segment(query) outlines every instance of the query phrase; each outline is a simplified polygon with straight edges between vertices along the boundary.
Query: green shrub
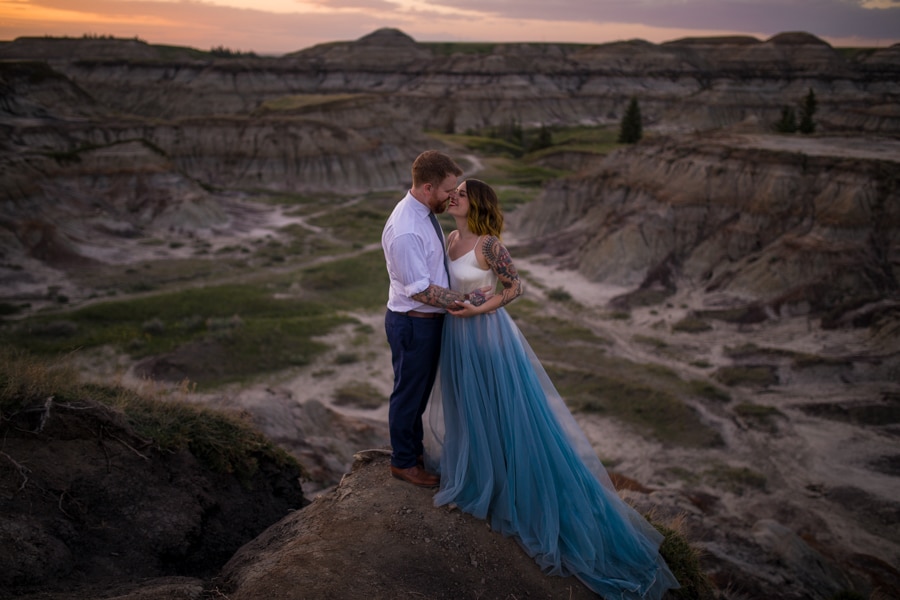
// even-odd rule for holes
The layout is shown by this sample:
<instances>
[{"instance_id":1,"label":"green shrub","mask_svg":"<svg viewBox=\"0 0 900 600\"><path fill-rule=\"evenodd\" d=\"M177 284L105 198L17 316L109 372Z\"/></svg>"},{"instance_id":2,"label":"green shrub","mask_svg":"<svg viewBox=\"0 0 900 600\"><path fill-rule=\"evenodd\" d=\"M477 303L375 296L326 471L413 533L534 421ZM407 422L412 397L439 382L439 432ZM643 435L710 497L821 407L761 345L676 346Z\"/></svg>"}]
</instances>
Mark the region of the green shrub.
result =
<instances>
[{"instance_id":1,"label":"green shrub","mask_svg":"<svg viewBox=\"0 0 900 600\"><path fill-rule=\"evenodd\" d=\"M732 399L729 394L718 387L704 380L691 380L689 383L690 390L695 394L701 397L718 402L728 402Z\"/></svg>"},{"instance_id":2,"label":"green shrub","mask_svg":"<svg viewBox=\"0 0 900 600\"><path fill-rule=\"evenodd\" d=\"M700 561L700 551L691 545L685 535L680 531L682 527L682 521L678 520L670 527L654 522L651 514L646 517L664 537L663 541L660 547L660 553L681 587L670 591L665 596L680 600L710 600L716 597L715 587L702 568Z\"/></svg>"},{"instance_id":3,"label":"green shrub","mask_svg":"<svg viewBox=\"0 0 900 600\"><path fill-rule=\"evenodd\" d=\"M766 365L749 366L728 366L719 368L714 375L716 379L725 385L731 387L743 385L758 386L766 386L778 384L778 378L774 368Z\"/></svg>"},{"instance_id":4,"label":"green shrub","mask_svg":"<svg viewBox=\"0 0 900 600\"><path fill-rule=\"evenodd\" d=\"M571 294L564 289L565 288L555 288L548 291L547 295L550 300L560 302L569 302L572 298Z\"/></svg>"},{"instance_id":5,"label":"green shrub","mask_svg":"<svg viewBox=\"0 0 900 600\"><path fill-rule=\"evenodd\" d=\"M726 465L720 465L704 471L704 477L718 487L731 492L737 495L741 495L749 489L764 491L766 486L766 477L762 474L746 467L733 467Z\"/></svg>"},{"instance_id":6,"label":"green shrub","mask_svg":"<svg viewBox=\"0 0 900 600\"><path fill-rule=\"evenodd\" d=\"M672 330L678 332L695 333L699 333L711 330L712 326L705 321L694 316L687 316L672 325Z\"/></svg>"}]
</instances>

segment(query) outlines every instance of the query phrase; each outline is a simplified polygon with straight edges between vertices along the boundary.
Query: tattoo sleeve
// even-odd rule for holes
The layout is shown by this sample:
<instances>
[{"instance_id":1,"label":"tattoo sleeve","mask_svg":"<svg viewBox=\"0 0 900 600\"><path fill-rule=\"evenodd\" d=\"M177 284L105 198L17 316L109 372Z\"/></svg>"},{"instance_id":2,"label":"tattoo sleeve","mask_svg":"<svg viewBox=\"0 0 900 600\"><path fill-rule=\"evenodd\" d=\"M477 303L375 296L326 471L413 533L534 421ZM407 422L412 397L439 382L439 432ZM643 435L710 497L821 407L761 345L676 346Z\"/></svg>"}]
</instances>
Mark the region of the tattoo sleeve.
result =
<instances>
[{"instance_id":1,"label":"tattoo sleeve","mask_svg":"<svg viewBox=\"0 0 900 600\"><path fill-rule=\"evenodd\" d=\"M421 292L410 297L422 303L446 309L451 309L456 307L455 302L464 300L464 294L432 284Z\"/></svg>"},{"instance_id":2,"label":"tattoo sleeve","mask_svg":"<svg viewBox=\"0 0 900 600\"><path fill-rule=\"evenodd\" d=\"M502 300L500 306L504 306L522 295L524 291L522 283L508 251L496 236L487 236L483 242L482 251L489 266L496 274L503 288L501 295Z\"/></svg>"}]
</instances>

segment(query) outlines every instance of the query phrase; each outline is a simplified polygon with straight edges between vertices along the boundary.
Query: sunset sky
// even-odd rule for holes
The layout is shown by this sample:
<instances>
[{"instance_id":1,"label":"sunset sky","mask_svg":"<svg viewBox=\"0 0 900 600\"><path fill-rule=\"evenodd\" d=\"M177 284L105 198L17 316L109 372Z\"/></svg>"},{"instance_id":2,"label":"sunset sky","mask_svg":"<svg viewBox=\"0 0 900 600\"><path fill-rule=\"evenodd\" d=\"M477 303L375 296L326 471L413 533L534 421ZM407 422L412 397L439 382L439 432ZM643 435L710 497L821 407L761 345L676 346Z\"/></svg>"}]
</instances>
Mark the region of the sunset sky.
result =
<instances>
[{"instance_id":1,"label":"sunset sky","mask_svg":"<svg viewBox=\"0 0 900 600\"><path fill-rule=\"evenodd\" d=\"M59 36L80 37L85 34L138 37L150 43L182 45L206 50L218 46L261 54L283 54L325 42L354 40L383 27L396 27L420 42L441 41L513 41L597 43L638 38L657 43L686 37L734 34L750 35L763 40L784 31L807 31L836 46L888 46L900 42L900 0L217 0L0 0L0 40L9 41L21 36Z\"/></svg>"}]
</instances>

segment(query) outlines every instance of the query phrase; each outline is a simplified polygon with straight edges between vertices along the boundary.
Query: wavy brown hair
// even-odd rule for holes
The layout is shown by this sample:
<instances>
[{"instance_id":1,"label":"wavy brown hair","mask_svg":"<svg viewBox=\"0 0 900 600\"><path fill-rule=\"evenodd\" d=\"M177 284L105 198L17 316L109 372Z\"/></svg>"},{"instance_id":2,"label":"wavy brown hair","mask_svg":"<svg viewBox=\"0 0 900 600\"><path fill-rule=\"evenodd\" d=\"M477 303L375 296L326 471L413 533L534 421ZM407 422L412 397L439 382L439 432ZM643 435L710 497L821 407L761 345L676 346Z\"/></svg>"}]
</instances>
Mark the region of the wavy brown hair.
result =
<instances>
[{"instance_id":1,"label":"wavy brown hair","mask_svg":"<svg viewBox=\"0 0 900 600\"><path fill-rule=\"evenodd\" d=\"M503 228L503 215L500 209L497 194L491 186L478 179L466 179L466 194L469 204L469 210L467 216L467 225L470 231L478 235L492 235L499 238Z\"/></svg>"}]
</instances>

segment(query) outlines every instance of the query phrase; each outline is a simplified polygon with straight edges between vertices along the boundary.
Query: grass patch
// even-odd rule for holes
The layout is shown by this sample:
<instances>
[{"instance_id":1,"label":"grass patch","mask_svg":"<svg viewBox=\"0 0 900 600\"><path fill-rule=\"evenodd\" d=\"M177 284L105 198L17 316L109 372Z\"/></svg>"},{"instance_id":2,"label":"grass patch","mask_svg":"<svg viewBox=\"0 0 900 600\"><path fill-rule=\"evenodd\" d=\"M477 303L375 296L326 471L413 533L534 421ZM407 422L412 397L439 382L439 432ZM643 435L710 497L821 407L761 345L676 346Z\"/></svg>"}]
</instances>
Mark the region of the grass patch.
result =
<instances>
[{"instance_id":1,"label":"grass patch","mask_svg":"<svg viewBox=\"0 0 900 600\"><path fill-rule=\"evenodd\" d=\"M745 467L733 467L726 465L720 465L707 470L703 474L705 480L716 487L728 491L737 495L741 495L750 490L754 490L765 491L766 483L766 478L764 475Z\"/></svg>"},{"instance_id":2,"label":"grass patch","mask_svg":"<svg viewBox=\"0 0 900 600\"><path fill-rule=\"evenodd\" d=\"M774 368L766 365L749 365L745 366L728 366L717 369L713 376L717 380L728 387L743 386L757 386L764 387L777 384L778 380L776 372Z\"/></svg>"},{"instance_id":3,"label":"grass patch","mask_svg":"<svg viewBox=\"0 0 900 600\"><path fill-rule=\"evenodd\" d=\"M829 367L852 367L853 361L849 359L828 357L803 353L798 353L793 356L791 364L793 368L798 370L822 366Z\"/></svg>"},{"instance_id":4,"label":"grass patch","mask_svg":"<svg viewBox=\"0 0 900 600\"><path fill-rule=\"evenodd\" d=\"M399 198L399 194L389 198L383 197L368 197L366 201L353 206L337 209L312 219L311 224L328 229L335 238L342 240L351 240L357 247L380 242L382 232L386 221Z\"/></svg>"},{"instance_id":5,"label":"grass patch","mask_svg":"<svg viewBox=\"0 0 900 600\"><path fill-rule=\"evenodd\" d=\"M270 238L265 241L260 240L253 255L256 259L268 264L277 263L282 263L289 259L307 258L334 255L347 250L348 245L336 241L330 238L317 234L298 224L290 224L279 230L282 235L280 239Z\"/></svg>"},{"instance_id":6,"label":"grass patch","mask_svg":"<svg viewBox=\"0 0 900 600\"><path fill-rule=\"evenodd\" d=\"M753 343L745 343L738 346L731 347L727 345L723 350L725 355L735 360L745 360L753 358L775 358L790 357L796 354L791 351L775 348L771 348L759 346Z\"/></svg>"},{"instance_id":7,"label":"grass patch","mask_svg":"<svg viewBox=\"0 0 900 600\"><path fill-rule=\"evenodd\" d=\"M550 300L563 303L571 301L572 297L570 293L563 288L554 288L547 291L547 296Z\"/></svg>"},{"instance_id":8,"label":"grass patch","mask_svg":"<svg viewBox=\"0 0 900 600\"><path fill-rule=\"evenodd\" d=\"M688 382L688 387L694 395L713 401L725 403L731 401L731 396L720 388L712 384L705 380L692 380Z\"/></svg>"},{"instance_id":9,"label":"grass patch","mask_svg":"<svg viewBox=\"0 0 900 600\"><path fill-rule=\"evenodd\" d=\"M307 301L275 299L264 286L250 285L225 285L191 289L128 300L103 302L75 310L67 314L65 320L49 316L37 316L3 329L0 337L18 347L40 354L60 354L84 347L93 347L106 344L121 346L136 337L145 341L144 355L165 352L195 338L219 319L229 319L238 315L251 332L267 322L273 325L298 319L324 316L329 311L325 304ZM156 323L156 333L145 331L144 325L150 322ZM202 331L197 329L197 318L207 325Z\"/></svg>"},{"instance_id":10,"label":"grass patch","mask_svg":"<svg viewBox=\"0 0 900 600\"><path fill-rule=\"evenodd\" d=\"M342 365L353 364L359 362L359 357L356 353L348 352L341 352L336 355L334 359L334 364L338 365Z\"/></svg>"},{"instance_id":11,"label":"grass patch","mask_svg":"<svg viewBox=\"0 0 900 600\"><path fill-rule=\"evenodd\" d=\"M701 478L695 473L683 467L674 466L668 469L667 473L673 477L690 484L698 484Z\"/></svg>"},{"instance_id":12,"label":"grass patch","mask_svg":"<svg viewBox=\"0 0 900 600\"><path fill-rule=\"evenodd\" d=\"M746 343L738 346L724 348L724 353L729 357L736 360L761 359L789 359L792 367L797 370L822 366L831 367L852 367L852 359L826 357L779 348L765 347L750 343Z\"/></svg>"},{"instance_id":13,"label":"grass patch","mask_svg":"<svg viewBox=\"0 0 900 600\"><path fill-rule=\"evenodd\" d=\"M741 403L734 407L735 412L741 417L753 419L768 419L775 416L785 416L777 408L770 406L751 403Z\"/></svg>"},{"instance_id":14,"label":"grass patch","mask_svg":"<svg viewBox=\"0 0 900 600\"><path fill-rule=\"evenodd\" d=\"M24 349L36 354L54 356L84 348L111 345L129 352L134 359L176 353L190 379L205 386L240 380L260 374L307 363L327 348L315 338L326 334L339 324L353 321L336 312L342 310L375 309L383 306L388 283L381 250L268 278L259 278L254 282L196 288L132 299L98 303L58 315L39 315L17 322L4 324L0 331L0 343Z\"/></svg>"},{"instance_id":15,"label":"grass patch","mask_svg":"<svg viewBox=\"0 0 900 600\"><path fill-rule=\"evenodd\" d=\"M353 381L341 386L335 391L334 402L340 406L350 406L361 409L376 409L383 405L387 399L376 389L368 382Z\"/></svg>"},{"instance_id":16,"label":"grass patch","mask_svg":"<svg viewBox=\"0 0 900 600\"><path fill-rule=\"evenodd\" d=\"M80 285L103 291L119 290L131 293L163 289L188 282L208 279L232 273L238 269L238 265L228 260L199 258L157 260L134 264L124 269L114 266L104 266L74 270L71 275Z\"/></svg>"},{"instance_id":17,"label":"grass patch","mask_svg":"<svg viewBox=\"0 0 900 600\"><path fill-rule=\"evenodd\" d=\"M668 343L661 339L654 337L637 334L632 337L634 342L659 350L664 350L670 347Z\"/></svg>"},{"instance_id":18,"label":"grass patch","mask_svg":"<svg viewBox=\"0 0 900 600\"><path fill-rule=\"evenodd\" d=\"M631 319L631 313L626 310L615 310L606 313L602 315L603 319L612 320L626 321Z\"/></svg>"},{"instance_id":19,"label":"grass patch","mask_svg":"<svg viewBox=\"0 0 900 600\"><path fill-rule=\"evenodd\" d=\"M775 418L784 416L784 414L775 407L746 402L738 404L734 408L735 414L749 422L752 427L772 432L776 430Z\"/></svg>"},{"instance_id":20,"label":"grass patch","mask_svg":"<svg viewBox=\"0 0 900 600\"><path fill-rule=\"evenodd\" d=\"M632 292L619 296L614 299L614 305L623 309L632 310L636 308L658 305L662 304L666 299L672 295L672 291L653 289L638 289Z\"/></svg>"},{"instance_id":21,"label":"grass patch","mask_svg":"<svg viewBox=\"0 0 900 600\"><path fill-rule=\"evenodd\" d=\"M553 144L551 148L542 150L541 152L557 152L563 150L582 152L588 152L600 154L607 154L623 145L618 142L619 128L606 126L576 126L572 127L554 128L552 138Z\"/></svg>"},{"instance_id":22,"label":"grass patch","mask_svg":"<svg viewBox=\"0 0 900 600\"><path fill-rule=\"evenodd\" d=\"M650 433L661 442L691 447L709 447L721 445L722 440L718 433L703 423L697 413L673 394L661 388L654 387L624 378L574 370L553 369L549 376L573 409L610 415Z\"/></svg>"},{"instance_id":23,"label":"grass patch","mask_svg":"<svg viewBox=\"0 0 900 600\"><path fill-rule=\"evenodd\" d=\"M596 345L598 351L602 352L602 346L609 345L609 341L595 333L590 329L569 320L556 317L548 317L528 312L525 321L519 326L525 331L530 343L534 346L542 347L545 354L550 354L553 349L558 349L563 345L573 342L587 343ZM533 308L537 309L539 305L535 304ZM528 309L527 305L519 308Z\"/></svg>"},{"instance_id":24,"label":"grass patch","mask_svg":"<svg viewBox=\"0 0 900 600\"><path fill-rule=\"evenodd\" d=\"M334 309L347 310L372 310L385 306L389 281L382 251L379 249L350 258L330 262L303 269L300 273L299 282L305 294L325 302ZM291 276L290 283L296 280L296 276Z\"/></svg>"},{"instance_id":25,"label":"grass patch","mask_svg":"<svg viewBox=\"0 0 900 600\"><path fill-rule=\"evenodd\" d=\"M290 455L276 447L245 420L237 416L178 400L143 394L117 386L82 383L74 369L63 359L38 357L22 351L2 350L0 354L0 421L6 421L16 414L52 410L52 402L82 407L105 407L121 414L137 435L151 441L154 446L163 451L189 450L205 467L217 472L233 474L246 484L257 472L260 459L265 457L280 466L300 467Z\"/></svg>"},{"instance_id":26,"label":"grass patch","mask_svg":"<svg viewBox=\"0 0 900 600\"><path fill-rule=\"evenodd\" d=\"M712 326L702 319L692 316L687 316L672 325L672 330L676 332L695 333L699 333L711 330Z\"/></svg>"},{"instance_id":27,"label":"grass patch","mask_svg":"<svg viewBox=\"0 0 900 600\"><path fill-rule=\"evenodd\" d=\"M529 187L541 187L551 181L561 177L565 174L561 171L535 165L523 164L510 165L505 171L507 180L510 184Z\"/></svg>"},{"instance_id":28,"label":"grass patch","mask_svg":"<svg viewBox=\"0 0 900 600\"><path fill-rule=\"evenodd\" d=\"M341 103L351 100L364 99L371 96L367 94L360 94L343 93L339 94L312 94L290 95L282 96L263 102L257 111L275 112L300 111L313 107L319 108Z\"/></svg>"}]
</instances>

